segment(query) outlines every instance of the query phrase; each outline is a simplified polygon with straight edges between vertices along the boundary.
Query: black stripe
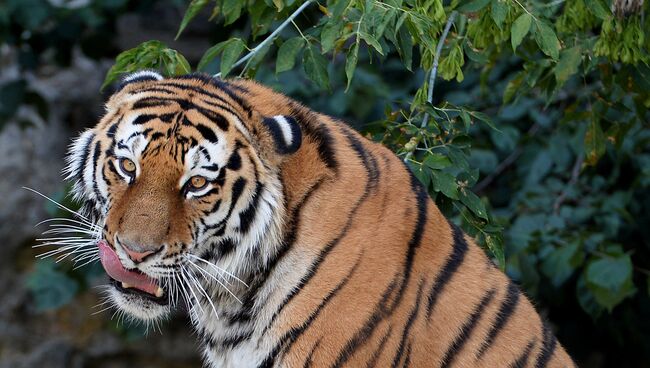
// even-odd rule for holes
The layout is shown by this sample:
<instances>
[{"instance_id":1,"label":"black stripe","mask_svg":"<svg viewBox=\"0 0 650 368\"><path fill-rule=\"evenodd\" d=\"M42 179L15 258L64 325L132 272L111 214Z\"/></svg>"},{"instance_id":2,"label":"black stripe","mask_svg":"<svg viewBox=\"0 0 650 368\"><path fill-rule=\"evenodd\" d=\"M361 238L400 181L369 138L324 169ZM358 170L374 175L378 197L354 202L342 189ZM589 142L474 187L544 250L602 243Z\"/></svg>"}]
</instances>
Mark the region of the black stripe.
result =
<instances>
[{"instance_id":1,"label":"black stripe","mask_svg":"<svg viewBox=\"0 0 650 368\"><path fill-rule=\"evenodd\" d=\"M261 182L256 182L255 190L251 201L248 207L239 214L240 222L239 229L240 233L245 234L249 231L257 213L257 210L262 192L264 190L264 186Z\"/></svg>"},{"instance_id":2,"label":"black stripe","mask_svg":"<svg viewBox=\"0 0 650 368\"><path fill-rule=\"evenodd\" d=\"M441 368L445 368L450 367L458 353L460 352L464 345L468 340L475 327L482 316L485 309L493 299L497 289L490 289L481 300L472 313L469 318L461 328L460 333L456 337L446 352L442 359L442 363Z\"/></svg>"},{"instance_id":3,"label":"black stripe","mask_svg":"<svg viewBox=\"0 0 650 368\"><path fill-rule=\"evenodd\" d=\"M337 170L338 164L334 148L335 142L327 126L318 120L317 115L296 103L292 103L291 106L292 116L296 118L296 120L300 126L303 133L311 138L311 139L317 146L319 157L329 169Z\"/></svg>"},{"instance_id":4,"label":"black stripe","mask_svg":"<svg viewBox=\"0 0 650 368\"><path fill-rule=\"evenodd\" d=\"M516 285L510 279L509 281L506 295L497 313L495 321L486 338L477 352L476 359L480 359L482 356L494 342L497 336L505 326L517 307L519 299L519 291Z\"/></svg>"},{"instance_id":5,"label":"black stripe","mask_svg":"<svg viewBox=\"0 0 650 368\"><path fill-rule=\"evenodd\" d=\"M417 316L419 311L422 293L423 284L423 280L420 280L416 297L415 304L409 315L403 332L401 338L398 348L392 363L392 367L396 368L402 358L404 351L406 341L409 336L410 331Z\"/></svg>"},{"instance_id":6,"label":"black stripe","mask_svg":"<svg viewBox=\"0 0 650 368\"><path fill-rule=\"evenodd\" d=\"M319 346L322 340L322 337L318 339L310 351L305 362L304 367L305 368L309 368L312 366L313 362L313 356L316 350Z\"/></svg>"},{"instance_id":7,"label":"black stripe","mask_svg":"<svg viewBox=\"0 0 650 368\"><path fill-rule=\"evenodd\" d=\"M151 96L152 97L146 97L141 99L132 104L132 109L137 109L150 108L167 106L171 103L163 98Z\"/></svg>"},{"instance_id":8,"label":"black stripe","mask_svg":"<svg viewBox=\"0 0 650 368\"><path fill-rule=\"evenodd\" d=\"M546 367L548 363L553 355L556 347L557 342L546 320L542 322L543 327L542 328L543 339L540 353L537 358L535 364L535 368L541 368Z\"/></svg>"},{"instance_id":9,"label":"black stripe","mask_svg":"<svg viewBox=\"0 0 650 368\"><path fill-rule=\"evenodd\" d=\"M205 125L199 123L195 125L195 127L204 139L207 140L212 143L217 143L218 139L216 135L210 128Z\"/></svg>"},{"instance_id":10,"label":"black stripe","mask_svg":"<svg viewBox=\"0 0 650 368\"><path fill-rule=\"evenodd\" d=\"M519 356L510 366L510 368L524 368L526 367L528 363L528 359L537 338L533 338L526 346L524 350Z\"/></svg>"},{"instance_id":11,"label":"black stripe","mask_svg":"<svg viewBox=\"0 0 650 368\"><path fill-rule=\"evenodd\" d=\"M158 87L147 87L149 88L145 88L134 90L129 92L129 94L137 94L145 92L160 92L167 93L173 95L177 95L177 91L174 91L169 89ZM153 97L146 97L149 98L161 98L159 97L155 97L151 96Z\"/></svg>"},{"instance_id":12,"label":"black stripe","mask_svg":"<svg viewBox=\"0 0 650 368\"><path fill-rule=\"evenodd\" d=\"M274 117L263 119L263 123L267 128L274 141L276 150L279 154L290 154L295 152L301 147L302 139L300 128L295 120L291 117L287 116L283 116L290 129L290 142L285 141L284 131L281 126L282 123L278 121L278 119Z\"/></svg>"},{"instance_id":13,"label":"black stripe","mask_svg":"<svg viewBox=\"0 0 650 368\"><path fill-rule=\"evenodd\" d=\"M99 190L98 183L96 175L97 175L97 171L102 165L98 165L99 158L101 151L101 145L100 141L97 141L94 148L93 159L93 189L98 201L103 204L105 200L102 196Z\"/></svg>"},{"instance_id":14,"label":"black stripe","mask_svg":"<svg viewBox=\"0 0 650 368\"><path fill-rule=\"evenodd\" d=\"M412 348L412 344L410 341L407 348L406 357L403 366L405 368L409 367L410 365L410 361Z\"/></svg>"},{"instance_id":15,"label":"black stripe","mask_svg":"<svg viewBox=\"0 0 650 368\"><path fill-rule=\"evenodd\" d=\"M228 131L229 127L229 123L224 116L213 111L208 110L195 105L194 104L194 109L214 123L223 131Z\"/></svg>"},{"instance_id":16,"label":"black stripe","mask_svg":"<svg viewBox=\"0 0 650 368\"><path fill-rule=\"evenodd\" d=\"M259 367L268 367L272 366L279 351L284 347L287 352L294 342L310 327L313 322L327 305L349 281L352 277L357 269L363 256L362 252L358 257L351 269L337 286L328 293L317 307L301 325L292 327L279 341L271 353Z\"/></svg>"},{"instance_id":17,"label":"black stripe","mask_svg":"<svg viewBox=\"0 0 650 368\"><path fill-rule=\"evenodd\" d=\"M135 125L139 125L144 124L154 119L158 118L158 115L152 114L143 114L141 115L140 115L132 121L132 124Z\"/></svg>"},{"instance_id":18,"label":"black stripe","mask_svg":"<svg viewBox=\"0 0 650 368\"><path fill-rule=\"evenodd\" d=\"M226 167L231 170L236 171L240 169L241 167L242 162L241 157L238 151L238 149L236 149L229 158L228 162Z\"/></svg>"},{"instance_id":19,"label":"black stripe","mask_svg":"<svg viewBox=\"0 0 650 368\"><path fill-rule=\"evenodd\" d=\"M90 155L91 144L96 135L91 133L84 143L83 153L81 157L81 160L78 165L73 172L73 176L80 180L83 186L86 186L85 180L83 177L83 173L88 160Z\"/></svg>"},{"instance_id":20,"label":"black stripe","mask_svg":"<svg viewBox=\"0 0 650 368\"><path fill-rule=\"evenodd\" d=\"M225 338L220 344L221 348L226 349L230 348L231 349L236 347L241 343L247 340L252 336L253 331L252 329L243 333Z\"/></svg>"},{"instance_id":21,"label":"black stripe","mask_svg":"<svg viewBox=\"0 0 650 368\"><path fill-rule=\"evenodd\" d=\"M209 97L222 102L226 105L220 105L219 107L238 117L239 119L243 121L239 114L229 107L227 105L230 105L230 102L226 100L222 97L218 95L209 92L203 88L201 88L181 83L176 83L170 80L165 80L162 85L167 86L176 87L183 90L190 90ZM244 107L243 102L240 98L239 100L243 103L239 105L248 113L250 112L250 106L246 105Z\"/></svg>"},{"instance_id":22,"label":"black stripe","mask_svg":"<svg viewBox=\"0 0 650 368\"><path fill-rule=\"evenodd\" d=\"M416 249L419 247L424 231L424 227L427 219L427 210L429 198L425 190L414 176L410 174L412 190L416 195L418 213L416 224L408 246L408 250L404 264L404 271L398 274L389 285L383 294L374 311L364 324L346 344L339 354L333 366L334 367L340 367L346 363L357 349L369 341L369 338L379 323L387 316L391 314L399 304L405 289L409 281ZM392 304L386 305L395 290L397 293Z\"/></svg>"},{"instance_id":23,"label":"black stripe","mask_svg":"<svg viewBox=\"0 0 650 368\"><path fill-rule=\"evenodd\" d=\"M384 347L390 336L392 332L392 326L389 326L386 332L382 337L379 342L378 346L374 352L373 353L370 360L366 363L366 368L371 368L376 366L377 361L381 354L384 350Z\"/></svg>"},{"instance_id":24,"label":"black stripe","mask_svg":"<svg viewBox=\"0 0 650 368\"><path fill-rule=\"evenodd\" d=\"M364 164L364 169L367 171L370 183L370 189L375 189L379 181L380 174L377 162L370 152L367 151L363 144L358 138L356 132L354 132L344 123L339 124L342 128L343 132L350 144Z\"/></svg>"},{"instance_id":25,"label":"black stripe","mask_svg":"<svg viewBox=\"0 0 650 368\"><path fill-rule=\"evenodd\" d=\"M107 131L107 137L112 138L113 138L118 127L122 119L122 117L120 117L117 122L113 123L109 128Z\"/></svg>"},{"instance_id":26,"label":"black stripe","mask_svg":"<svg viewBox=\"0 0 650 368\"><path fill-rule=\"evenodd\" d=\"M436 278L428 297L427 312L427 319L430 319L435 305L439 297L447 284L463 262L466 253L468 249L468 245L461 230L454 224L450 223L453 235L453 249L442 269Z\"/></svg>"}]
</instances>

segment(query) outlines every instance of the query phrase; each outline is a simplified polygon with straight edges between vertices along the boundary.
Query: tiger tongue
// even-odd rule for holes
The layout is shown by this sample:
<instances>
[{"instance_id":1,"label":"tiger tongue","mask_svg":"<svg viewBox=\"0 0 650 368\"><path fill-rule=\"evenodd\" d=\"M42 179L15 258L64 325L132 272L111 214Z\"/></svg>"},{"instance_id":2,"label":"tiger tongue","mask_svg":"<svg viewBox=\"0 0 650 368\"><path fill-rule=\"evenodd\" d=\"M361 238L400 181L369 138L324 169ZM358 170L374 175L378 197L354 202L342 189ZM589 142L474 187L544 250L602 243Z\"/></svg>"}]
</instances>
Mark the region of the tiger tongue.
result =
<instances>
[{"instance_id":1,"label":"tiger tongue","mask_svg":"<svg viewBox=\"0 0 650 368\"><path fill-rule=\"evenodd\" d=\"M98 243L98 245L100 258L102 265L109 276L118 281L150 294L157 296L161 296L161 290L157 284L150 278L144 274L127 270L123 266L114 250L103 240Z\"/></svg>"}]
</instances>

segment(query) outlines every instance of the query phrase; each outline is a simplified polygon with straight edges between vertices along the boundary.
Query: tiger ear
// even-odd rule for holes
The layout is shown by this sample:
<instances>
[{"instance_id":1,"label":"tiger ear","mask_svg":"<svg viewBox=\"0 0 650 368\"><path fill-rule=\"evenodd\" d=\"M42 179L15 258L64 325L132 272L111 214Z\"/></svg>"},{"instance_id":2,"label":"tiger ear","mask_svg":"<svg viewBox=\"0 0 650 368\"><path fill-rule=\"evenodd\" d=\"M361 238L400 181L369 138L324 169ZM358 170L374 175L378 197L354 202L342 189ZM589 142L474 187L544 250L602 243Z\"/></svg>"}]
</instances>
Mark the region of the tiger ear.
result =
<instances>
[{"instance_id":1,"label":"tiger ear","mask_svg":"<svg viewBox=\"0 0 650 368\"><path fill-rule=\"evenodd\" d=\"M302 141L302 133L299 124L293 117L285 115L277 115L272 117L264 117L262 120L262 124L272 139L276 153L283 155L288 155L296 152L300 148Z\"/></svg>"},{"instance_id":2,"label":"tiger ear","mask_svg":"<svg viewBox=\"0 0 650 368\"><path fill-rule=\"evenodd\" d=\"M155 71L151 70L143 70L129 74L123 78L120 84L116 90L119 91L129 84L138 82L149 81L159 81L165 78L160 74Z\"/></svg>"}]
</instances>

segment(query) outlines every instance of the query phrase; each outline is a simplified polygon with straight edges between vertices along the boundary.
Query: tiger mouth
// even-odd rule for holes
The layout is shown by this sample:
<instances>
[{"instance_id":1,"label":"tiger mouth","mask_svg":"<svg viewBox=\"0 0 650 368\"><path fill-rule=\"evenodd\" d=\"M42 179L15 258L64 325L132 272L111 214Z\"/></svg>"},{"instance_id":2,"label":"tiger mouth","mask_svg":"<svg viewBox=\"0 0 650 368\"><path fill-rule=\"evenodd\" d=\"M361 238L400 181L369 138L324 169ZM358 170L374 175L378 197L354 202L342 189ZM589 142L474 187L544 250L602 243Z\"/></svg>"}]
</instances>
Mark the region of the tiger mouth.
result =
<instances>
[{"instance_id":1,"label":"tiger mouth","mask_svg":"<svg viewBox=\"0 0 650 368\"><path fill-rule=\"evenodd\" d=\"M160 287L157 289L156 294L152 294L125 283L117 280L109 276L109 283L117 290L122 293L140 297L160 305L168 305L169 303L168 293L164 292L164 290Z\"/></svg>"},{"instance_id":2,"label":"tiger mouth","mask_svg":"<svg viewBox=\"0 0 650 368\"><path fill-rule=\"evenodd\" d=\"M160 304L168 304L168 299L167 294L158 283L159 281L136 269L127 269L123 266L116 253L106 242L102 240L98 244L100 260L102 265L109 277L112 285L120 292L139 296Z\"/></svg>"}]
</instances>

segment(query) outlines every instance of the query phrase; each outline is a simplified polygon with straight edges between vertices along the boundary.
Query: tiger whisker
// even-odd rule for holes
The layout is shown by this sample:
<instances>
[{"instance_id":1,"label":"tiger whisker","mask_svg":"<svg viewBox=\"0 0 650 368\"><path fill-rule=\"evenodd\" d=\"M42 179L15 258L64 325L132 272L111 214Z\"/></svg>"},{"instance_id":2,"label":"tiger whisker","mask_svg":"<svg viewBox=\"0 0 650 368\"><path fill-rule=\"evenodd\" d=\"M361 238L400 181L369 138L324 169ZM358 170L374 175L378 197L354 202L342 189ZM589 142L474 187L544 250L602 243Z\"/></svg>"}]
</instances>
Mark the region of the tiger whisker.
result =
<instances>
[{"instance_id":1,"label":"tiger whisker","mask_svg":"<svg viewBox=\"0 0 650 368\"><path fill-rule=\"evenodd\" d=\"M82 263L74 266L73 269L74 270L85 266L91 263L93 263L100 260L98 255L96 256L94 256ZM79 262L81 261L77 261L75 262Z\"/></svg>"},{"instance_id":2,"label":"tiger whisker","mask_svg":"<svg viewBox=\"0 0 650 368\"><path fill-rule=\"evenodd\" d=\"M187 269L183 268L181 273L182 277L186 279L188 281L187 284L188 288L189 286L189 290L194 297L195 302L194 304L198 306L202 313L204 313L204 311L199 299L196 294L195 294L192 286L187 275Z\"/></svg>"},{"instance_id":3,"label":"tiger whisker","mask_svg":"<svg viewBox=\"0 0 650 368\"><path fill-rule=\"evenodd\" d=\"M213 275L201 267L190 261L189 262L189 263L202 273L209 276L221 286L232 296L242 305L242 301L225 285ZM205 281L210 281L204 276L203 277L207 280Z\"/></svg>"},{"instance_id":4,"label":"tiger whisker","mask_svg":"<svg viewBox=\"0 0 650 368\"><path fill-rule=\"evenodd\" d=\"M77 216L79 218L85 223L89 225L94 225L89 219L78 212L70 209L62 204L49 197L42 193L34 189L27 187L21 187L24 189L32 192L46 199L57 206L57 207Z\"/></svg>"},{"instance_id":5,"label":"tiger whisker","mask_svg":"<svg viewBox=\"0 0 650 368\"><path fill-rule=\"evenodd\" d=\"M190 278L199 290L205 296L212 308L212 310L217 318L219 318L219 316L215 306L213 303L211 296L209 295L201 285L198 279L192 274L190 273L188 274ZM198 266L190 262L190 264L194 266L196 268L198 268Z\"/></svg>"},{"instance_id":6,"label":"tiger whisker","mask_svg":"<svg viewBox=\"0 0 650 368\"><path fill-rule=\"evenodd\" d=\"M51 222L58 221L64 223L70 223L82 226L84 226L84 229L94 229L99 231L102 229L99 225L91 223L82 222L75 219L56 217L57 218L52 218L44 220L36 224L35 227ZM62 224L51 224L48 226L60 225Z\"/></svg>"},{"instance_id":7,"label":"tiger whisker","mask_svg":"<svg viewBox=\"0 0 650 368\"><path fill-rule=\"evenodd\" d=\"M248 288L249 286L248 284L230 272L202 258L192 254L187 254L187 256L201 261L205 263L213 268L219 272L227 275L239 282Z\"/></svg>"}]
</instances>

